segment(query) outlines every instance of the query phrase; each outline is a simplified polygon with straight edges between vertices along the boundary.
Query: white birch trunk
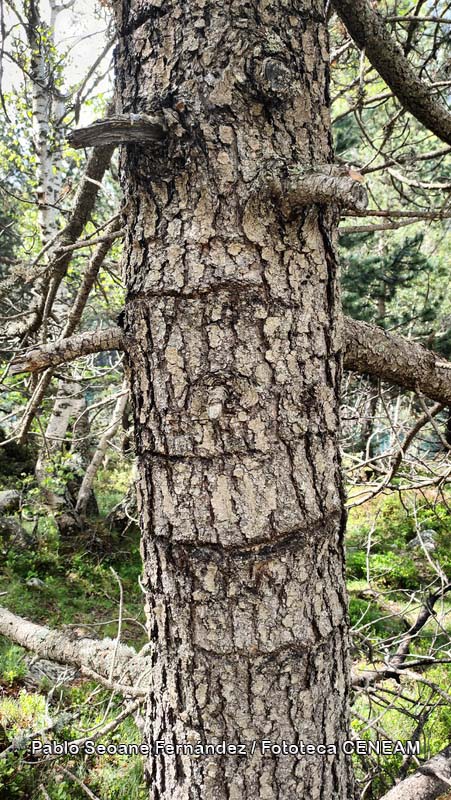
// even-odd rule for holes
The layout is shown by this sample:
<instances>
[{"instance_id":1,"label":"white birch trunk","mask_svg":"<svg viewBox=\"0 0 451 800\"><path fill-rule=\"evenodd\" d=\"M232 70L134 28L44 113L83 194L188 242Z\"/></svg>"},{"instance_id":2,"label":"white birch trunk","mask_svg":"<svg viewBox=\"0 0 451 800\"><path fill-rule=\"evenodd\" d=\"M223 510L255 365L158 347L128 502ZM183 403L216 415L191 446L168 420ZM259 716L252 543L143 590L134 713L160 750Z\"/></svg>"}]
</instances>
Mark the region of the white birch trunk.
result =
<instances>
[{"instance_id":1,"label":"white birch trunk","mask_svg":"<svg viewBox=\"0 0 451 800\"><path fill-rule=\"evenodd\" d=\"M124 384L120 395L117 400L110 423L102 435L95 452L85 472L79 491L75 508L76 512L82 515L85 514L92 491L95 478L98 470L102 464L106 454L108 446L114 436L121 425L128 397L127 386Z\"/></svg>"}]
</instances>

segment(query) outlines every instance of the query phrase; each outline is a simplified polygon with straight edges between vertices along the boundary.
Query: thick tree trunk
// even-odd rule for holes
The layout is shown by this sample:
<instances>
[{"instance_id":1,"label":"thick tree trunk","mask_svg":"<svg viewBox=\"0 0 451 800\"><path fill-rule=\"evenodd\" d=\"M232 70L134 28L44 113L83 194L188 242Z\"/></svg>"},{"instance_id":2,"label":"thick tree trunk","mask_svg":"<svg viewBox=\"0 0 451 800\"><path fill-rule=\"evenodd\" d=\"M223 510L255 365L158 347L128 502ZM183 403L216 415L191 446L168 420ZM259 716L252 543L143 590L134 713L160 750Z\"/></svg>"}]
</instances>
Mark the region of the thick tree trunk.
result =
<instances>
[{"instance_id":1,"label":"thick tree trunk","mask_svg":"<svg viewBox=\"0 0 451 800\"><path fill-rule=\"evenodd\" d=\"M130 340L131 393L134 402L139 474L138 486L149 630L154 652L145 734L149 742L248 744L248 757L154 756L148 762L150 797L156 800L290 798L349 800L353 795L350 761L339 750L348 726L348 665L346 597L343 569L343 501L337 437L340 366L336 263L332 242L336 217L332 209L311 204L292 214L281 208L261 181L268 165L298 168L300 174L332 161L328 100L327 39L322 0L276 0L165 2L116 2L120 43L116 59L121 112L153 114L165 109L171 127L168 146L128 145L122 159L126 230L125 280L129 291L124 326ZM334 743L338 754L296 757L259 754L261 739L279 744Z\"/></svg>"}]
</instances>

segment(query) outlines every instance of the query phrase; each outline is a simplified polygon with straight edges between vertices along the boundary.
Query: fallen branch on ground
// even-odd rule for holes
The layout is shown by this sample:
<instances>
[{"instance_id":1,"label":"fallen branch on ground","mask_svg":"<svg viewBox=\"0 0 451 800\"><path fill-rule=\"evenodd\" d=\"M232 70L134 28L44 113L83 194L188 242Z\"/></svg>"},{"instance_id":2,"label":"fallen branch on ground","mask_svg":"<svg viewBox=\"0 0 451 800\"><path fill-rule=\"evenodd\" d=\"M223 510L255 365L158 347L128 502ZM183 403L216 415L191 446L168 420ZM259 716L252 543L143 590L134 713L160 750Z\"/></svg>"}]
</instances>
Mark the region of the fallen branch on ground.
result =
<instances>
[{"instance_id":1,"label":"fallen branch on ground","mask_svg":"<svg viewBox=\"0 0 451 800\"><path fill-rule=\"evenodd\" d=\"M420 766L418 770L392 788L381 800L436 800L444 794L451 787L451 746L449 746Z\"/></svg>"},{"instance_id":2,"label":"fallen branch on ground","mask_svg":"<svg viewBox=\"0 0 451 800\"><path fill-rule=\"evenodd\" d=\"M106 638L98 640L85 637L80 638L72 636L66 631L62 632L32 622L14 614L4 607L0 607L0 634L28 650L32 651L41 657L75 667L88 677L96 679L104 685L131 696L137 697L146 695L146 687L143 681L150 671L151 663L150 657L140 655L131 647L123 644L117 645L116 641Z\"/></svg>"}]
</instances>

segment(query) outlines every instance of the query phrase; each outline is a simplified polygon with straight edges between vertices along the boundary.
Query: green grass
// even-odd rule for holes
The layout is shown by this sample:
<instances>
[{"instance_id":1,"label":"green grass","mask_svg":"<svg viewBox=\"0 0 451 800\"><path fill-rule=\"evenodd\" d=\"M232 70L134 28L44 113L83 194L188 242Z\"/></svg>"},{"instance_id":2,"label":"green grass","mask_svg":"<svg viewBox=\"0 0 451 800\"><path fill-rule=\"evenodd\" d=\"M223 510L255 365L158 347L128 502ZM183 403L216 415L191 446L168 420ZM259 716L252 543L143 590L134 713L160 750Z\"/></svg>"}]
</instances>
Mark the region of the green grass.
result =
<instances>
[{"instance_id":1,"label":"green grass","mask_svg":"<svg viewBox=\"0 0 451 800\"><path fill-rule=\"evenodd\" d=\"M114 637L117 633L118 586L110 568L119 574L124 590L124 620L122 640L138 648L145 644L143 601L138 579L142 571L138 533L133 527L123 536L108 530L103 518L124 495L127 475L115 469L98 474L97 493L101 515L89 521L89 529L61 542L53 520L43 513L34 532L38 546L33 551L9 552L0 574L0 592L8 592L2 601L13 612L49 627L82 626L85 635ZM388 636L399 637L406 628L395 612L404 612L407 596L415 590L418 602L435 573L423 553L408 546L415 533L414 518L395 495L383 496L350 511L347 534L347 564L351 623L361 629L377 654L379 643ZM23 649L0 637L0 686L5 694L0 702L0 747L8 745L14 737L42 726L49 714L71 713L77 708L81 717L48 736L61 740L78 738L82 728L89 728L116 716L119 698L108 709L109 693L83 681L60 688L47 708L45 682L34 690L23 686L27 668ZM110 755L62 760L101 800L146 800L141 759ZM0 800L42 800L39 785L43 782L51 800L80 800L86 796L79 786L58 770L25 764L20 752L0 761ZM417 708L432 691L417 682L404 680L402 698L382 716L384 731L394 739L411 739L416 722L409 714L410 707ZM422 529L435 529L438 543L432 557L451 576L451 555L449 545L450 516L445 504L432 506L416 497L416 520ZM451 709L443 702L436 704L421 734L422 753L438 752L448 742L451 725ZM427 654L433 637L436 645L446 644L451 624L451 596L438 610L445 631L439 632L432 617L415 643L415 653ZM106 741L139 742L142 738L133 720L128 718ZM389 781L399 768L399 756L384 757L385 783L374 784L374 797L379 796L389 787ZM440 665L428 671L426 676L447 692L451 683L451 665ZM357 696L355 709L364 720L376 712L363 695ZM361 738L372 735L361 720L355 719L352 725ZM415 620L418 611L413 607L404 614L409 625ZM353 654L360 667L366 666L364 651ZM394 689L392 682L380 686L381 692ZM381 595L364 595L369 588ZM370 587L366 581L369 562ZM43 582L33 586L33 577ZM388 705L394 697L387 693ZM369 534L372 543L367 554ZM31 523L24 522L31 533Z\"/></svg>"},{"instance_id":2,"label":"green grass","mask_svg":"<svg viewBox=\"0 0 451 800\"><path fill-rule=\"evenodd\" d=\"M135 616L143 622L142 595L137 581L141 571L141 560L139 555L137 534L121 539L120 551L110 555L94 556L85 549L79 553L67 553L56 559L40 553L23 553L10 556L0 577L0 592L6 592L4 602L11 611L39 622L44 622L54 627L71 623L94 623L118 616L118 585L109 567L114 568L122 581L127 612L126 616ZM115 622L102 628L105 635L115 635ZM136 636L137 625L132 628L126 622L124 629L125 636L132 630ZM38 578L43 585L33 586L31 578Z\"/></svg>"},{"instance_id":3,"label":"green grass","mask_svg":"<svg viewBox=\"0 0 451 800\"><path fill-rule=\"evenodd\" d=\"M346 538L350 621L366 638L366 649L357 635L354 639L354 659L360 668L374 666L369 655L371 650L376 663L382 663L385 651L378 646L388 637L395 637L389 649L393 651L407 627L416 620L421 603L431 590L429 585L434 581L434 589L438 589L439 583L434 563L451 579L451 550L450 546L451 516L445 502L429 502L427 496L405 493L402 504L396 494L382 495L350 511ZM449 732L451 728L451 709L444 698L423 683L404 677L401 686L392 680L378 684L378 698L372 695L370 701L365 693L355 694L353 728L360 738L382 738L365 723L378 715L378 728L391 740L408 740L415 736L419 710L425 710L426 720L419 737L422 757L427 758L449 744ZM437 617L432 615L416 640L413 649L416 657L429 654L431 646L442 649L440 657L446 659L451 633L451 594L436 604ZM382 769L372 785L367 800L376 800L390 788L398 774L402 756L383 756ZM424 676L445 692L450 693L451 665L443 663L424 670ZM433 529L436 533L436 547L428 559L421 549L408 546L418 530ZM362 767L356 755L355 766L357 776L366 774L367 764ZM409 608L407 601L414 592L415 602ZM402 690L402 696L394 698L397 690Z\"/></svg>"},{"instance_id":4,"label":"green grass","mask_svg":"<svg viewBox=\"0 0 451 800\"><path fill-rule=\"evenodd\" d=\"M132 527L123 536L108 529L101 517L89 520L89 529L61 542L53 520L42 513L34 530L36 545L35 550L8 552L0 573L0 592L7 592L1 601L14 613L51 628L81 627L84 636L117 636L119 604L119 586L110 568L120 577L124 595L122 641L140 649L146 641L142 593L138 581L142 568L137 529ZM47 735L50 740L75 739L84 735L83 731L113 719L120 710L119 698L114 699L110 708L110 693L82 680L53 692L48 707L46 697L49 687L44 679L36 689L25 688L24 681L27 672L26 651L0 636L0 750L11 744L12 740L43 727L51 719L78 710L80 718ZM142 762L139 757L81 756L61 761L102 800L143 800L148 796L144 785ZM81 800L87 795L75 782L50 765L37 768L26 762L24 750L0 760L0 800L44 800L39 786L43 784L51 800ZM139 742L142 738L132 719L126 719L106 741ZM110 480L111 491L101 495L100 509L107 511L123 497L122 481L118 478L119 487ZM24 526L31 530L32 524L25 521Z\"/></svg>"}]
</instances>

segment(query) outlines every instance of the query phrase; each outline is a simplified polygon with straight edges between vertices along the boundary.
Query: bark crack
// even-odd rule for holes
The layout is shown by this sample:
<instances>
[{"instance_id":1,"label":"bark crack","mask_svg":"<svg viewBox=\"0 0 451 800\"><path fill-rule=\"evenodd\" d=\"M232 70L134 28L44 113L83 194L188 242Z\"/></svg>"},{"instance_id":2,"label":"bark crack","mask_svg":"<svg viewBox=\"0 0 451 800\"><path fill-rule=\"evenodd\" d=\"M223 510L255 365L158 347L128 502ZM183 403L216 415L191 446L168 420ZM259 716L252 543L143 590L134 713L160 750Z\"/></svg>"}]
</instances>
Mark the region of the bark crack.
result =
<instances>
[{"instance_id":1,"label":"bark crack","mask_svg":"<svg viewBox=\"0 0 451 800\"><path fill-rule=\"evenodd\" d=\"M339 510L335 509L320 521L289 531L279 533L276 539L272 541L264 540L246 544L224 545L218 542L182 541L175 541L160 535L153 538L171 550L176 549L187 551L194 557L204 558L206 554L213 553L231 556L237 559L267 558L285 551L292 551L306 544L306 542L310 543L316 534L322 534L321 538L327 537L329 527L339 518Z\"/></svg>"}]
</instances>

